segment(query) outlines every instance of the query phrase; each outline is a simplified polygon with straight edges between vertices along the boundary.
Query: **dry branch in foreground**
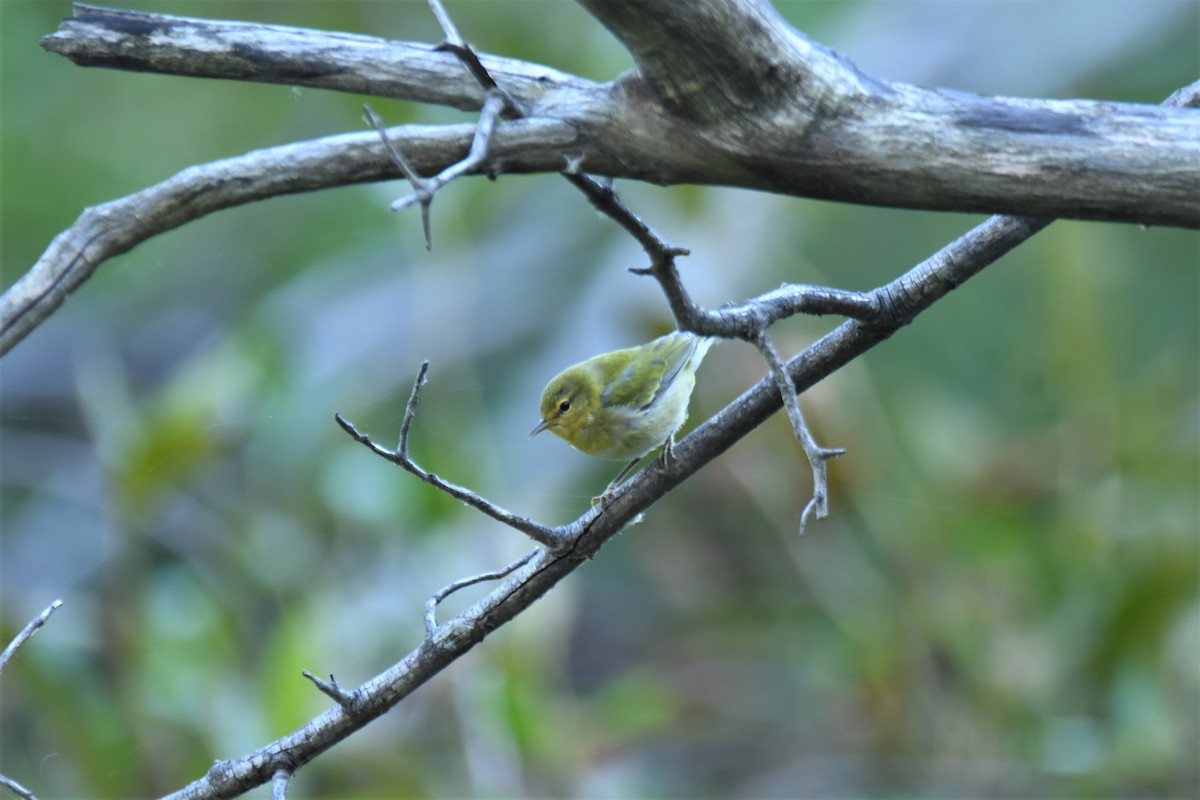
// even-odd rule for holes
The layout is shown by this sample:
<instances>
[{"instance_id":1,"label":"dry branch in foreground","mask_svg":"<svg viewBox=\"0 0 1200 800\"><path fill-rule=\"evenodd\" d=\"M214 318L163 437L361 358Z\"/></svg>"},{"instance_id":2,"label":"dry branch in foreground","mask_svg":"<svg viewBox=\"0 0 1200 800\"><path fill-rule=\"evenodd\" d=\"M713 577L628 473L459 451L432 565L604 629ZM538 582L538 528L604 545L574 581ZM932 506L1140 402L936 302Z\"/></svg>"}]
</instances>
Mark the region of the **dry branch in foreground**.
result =
<instances>
[{"instance_id":1,"label":"dry branch in foreground","mask_svg":"<svg viewBox=\"0 0 1200 800\"><path fill-rule=\"evenodd\" d=\"M692 304L673 269L674 250L648 270L662 285L679 323L696 331L757 340L774 371L676 445L671 466L652 464L622 487L607 504L562 527L545 528L506 512L490 516L537 539L545 547L481 580L502 576L502 584L472 607L439 625L427 606L427 636L409 655L352 691L312 678L336 705L299 729L243 757L222 761L171 797L232 797L270 781L279 797L297 769L388 710L541 596L670 490L781 408L780 374L798 393L860 356L1058 216L1199 227L1200 116L1191 111L1128 104L988 98L903 85L866 76L844 58L792 31L764 1L583 0L585 7L626 45L638 68L604 85L522 62L485 56L479 60L525 117L498 117L485 156L472 163L466 173L545 172L591 173L663 183L709 183L863 203L964 211L1019 212L1023 216L994 216L895 280L866 293L792 285L726 309L707 311ZM480 109L486 94L453 54L425 45L283 27L113 11L82 6L43 44L80 64L320 87ZM103 261L155 235L213 211L275 195L396 177L397 172L376 132L282 146L186 170L156 186L85 212L0 301L0 353L42 322ZM479 125L389 128L386 133L418 175L430 175L465 162ZM769 322L795 312L835 313L849 318L794 358L778 365L764 332ZM343 420L343 426L363 444L481 510L486 501L407 462L405 446L387 452ZM1180 105L1196 102L1197 84L1178 96Z\"/></svg>"}]
</instances>

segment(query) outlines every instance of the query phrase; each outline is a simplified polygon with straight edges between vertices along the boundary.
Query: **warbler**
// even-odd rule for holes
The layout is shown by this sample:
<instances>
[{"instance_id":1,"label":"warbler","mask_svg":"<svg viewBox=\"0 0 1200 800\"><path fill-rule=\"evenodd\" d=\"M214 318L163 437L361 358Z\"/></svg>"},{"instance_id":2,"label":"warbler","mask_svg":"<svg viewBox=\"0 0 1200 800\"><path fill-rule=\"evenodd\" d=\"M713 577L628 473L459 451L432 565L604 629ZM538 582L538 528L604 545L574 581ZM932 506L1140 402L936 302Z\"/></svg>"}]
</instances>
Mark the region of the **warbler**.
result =
<instances>
[{"instance_id":1,"label":"warbler","mask_svg":"<svg viewBox=\"0 0 1200 800\"><path fill-rule=\"evenodd\" d=\"M670 463L675 435L686 419L690 397L695 385L695 372L714 340L678 330L640 346L601 354L563 370L547 384L540 401L541 418L529 436L548 430L586 454L606 459L631 461L593 502L605 503L615 489L644 456L662 444L661 462Z\"/></svg>"}]
</instances>

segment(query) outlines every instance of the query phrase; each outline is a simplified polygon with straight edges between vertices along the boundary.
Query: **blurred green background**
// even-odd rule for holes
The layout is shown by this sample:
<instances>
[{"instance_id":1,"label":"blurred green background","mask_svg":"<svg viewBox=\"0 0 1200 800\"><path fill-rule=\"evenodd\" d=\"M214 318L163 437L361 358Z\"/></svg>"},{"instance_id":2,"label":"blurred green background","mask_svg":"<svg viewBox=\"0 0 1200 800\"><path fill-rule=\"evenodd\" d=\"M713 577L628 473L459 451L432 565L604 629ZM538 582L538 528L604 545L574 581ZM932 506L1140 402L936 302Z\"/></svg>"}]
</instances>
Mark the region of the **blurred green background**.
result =
<instances>
[{"instance_id":1,"label":"blurred green background","mask_svg":"<svg viewBox=\"0 0 1200 800\"><path fill-rule=\"evenodd\" d=\"M389 714L297 774L293 797L729 797L1196 796L1200 685L1198 494L1200 487L1200 242L1194 232L1060 221L983 273L898 335L805 395L807 413L822 443L850 448L830 469L833 517L796 536L810 477L784 418L776 417L681 487L548 596ZM432 254L422 248L418 215L386 212L400 182L284 198L220 213L160 237L105 265L45 324L0 361L0 637L5 641L56 596L66 603L0 678L0 769L45 797L134 797L166 792L301 725L330 705L299 671L304 668L357 686L419 643L423 598L450 580L501 565L529 543L370 455L333 424L338 410L383 442L393 442L419 361L433 362L411 445L422 464L519 512L553 524L576 518L616 470L547 436L527 441L542 384L564 364L661 333L671 321L655 283L626 273L643 255L555 175L455 183L434 204ZM194 164L287 142L362 128L360 96L79 68L37 46L69 11L68 3L1 0L2 286L11 285L82 208L127 194ZM1156 102L1200 74L1200 7L1194 2L779 2L791 23L882 77L985 93ZM624 197L672 242L693 250L680 264L696 299L712 307L794 281L867 289L891 279L979 221L978 217L852 207L720 189L623 185ZM571 2L449 2L449 11L479 50L533 60L604 81L628 67L627 55ZM160 2L133 7L439 41L424 2ZM752 347L729 342L713 350L700 373L692 420L708 417L765 372ZM374 99L389 123L466 120L455 112ZM775 329L780 349L793 354L836 322L798 318ZM487 588L450 601L459 610Z\"/></svg>"}]
</instances>

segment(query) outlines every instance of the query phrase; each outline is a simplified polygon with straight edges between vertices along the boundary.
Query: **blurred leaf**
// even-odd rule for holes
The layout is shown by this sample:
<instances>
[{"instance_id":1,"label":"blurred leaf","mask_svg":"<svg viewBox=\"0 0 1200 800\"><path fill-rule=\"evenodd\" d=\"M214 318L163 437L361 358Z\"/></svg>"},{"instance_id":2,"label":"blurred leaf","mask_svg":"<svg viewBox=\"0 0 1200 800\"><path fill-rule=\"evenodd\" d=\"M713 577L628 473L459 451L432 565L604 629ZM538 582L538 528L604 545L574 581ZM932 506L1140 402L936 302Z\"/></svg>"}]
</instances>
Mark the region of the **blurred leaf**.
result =
<instances>
[{"instance_id":1,"label":"blurred leaf","mask_svg":"<svg viewBox=\"0 0 1200 800\"><path fill-rule=\"evenodd\" d=\"M1200 280L1195 232L1060 221L970 282L888 342L804 394L805 411L823 442L850 450L830 466L832 517L795 536L810 478L784 418L771 419L664 500L551 595L383 719L299 772L293 791L312 796L1190 796L1196 794L1200 432ZM220 759L257 748L330 705L298 671L333 671L349 686L395 662L420 641L423 599L448 581L509 562L528 543L365 451L332 422L338 410L390 448L419 362L432 361L411 444L422 465L536 519L573 520L613 471L553 440L528 439L541 386L567 363L656 336L671 320L655 282L627 274L645 255L553 174L456 183L434 206L434 251L423 250L416 216L388 213L400 181L283 198L217 214L156 239L103 266L47 323L0 362L0 596L7 630L48 591L68 605L4 674L3 769L47 796L142 796L175 789ZM360 96L78 68L36 45L66 11L55 3L0 3L1 281L9 286L83 208L153 184L189 165L281 143L362 128ZM882 77L975 91L1154 102L1195 77L1197 4L1042 3L1034 27L1025 3L777 3L792 24ZM671 241L692 251L679 265L696 300L714 308L793 281L866 289L893 278L978 222L978 216L857 207L708 187L653 187L621 182L622 197ZM609 80L631 66L625 52L576 3L451 2L462 33L480 49ZM260 3L172 2L171 13L327 27L424 42L441 38L425 3ZM714 349L700 374L691 423L718 410L766 372L752 347L728 342ZM774 330L780 350L792 355L837 321L792 319ZM387 121L428 123L470 115L372 99ZM450 614L489 588L451 601Z\"/></svg>"}]
</instances>

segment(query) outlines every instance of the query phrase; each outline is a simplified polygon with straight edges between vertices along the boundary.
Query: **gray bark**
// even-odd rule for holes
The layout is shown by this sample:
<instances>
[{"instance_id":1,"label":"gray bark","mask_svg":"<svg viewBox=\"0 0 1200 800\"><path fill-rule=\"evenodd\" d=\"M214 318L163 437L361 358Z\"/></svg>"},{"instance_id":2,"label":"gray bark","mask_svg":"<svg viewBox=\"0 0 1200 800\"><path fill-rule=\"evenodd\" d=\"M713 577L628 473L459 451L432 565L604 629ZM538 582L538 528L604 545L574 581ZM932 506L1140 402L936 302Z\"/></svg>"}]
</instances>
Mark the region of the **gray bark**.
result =
<instances>
[{"instance_id":1,"label":"gray bark","mask_svg":"<svg viewBox=\"0 0 1200 800\"><path fill-rule=\"evenodd\" d=\"M487 56L483 61L496 79L526 110L529 123L571 133L493 160L492 171L540 172L560 169L565 155L583 155L583 168L593 173L665 184L721 184L793 195L887 206L1103 220L1189 227L1200 227L1200 114L1188 109L1084 100L1046 100L985 97L944 89L928 89L866 76L845 58L794 31L762 0L647 0L583 0L582 4L625 44L638 66L611 83L597 84L538 65ZM102 11L81 6L43 46L84 65L311 86L476 109L482 94L454 57L425 45L361 36L238 22L213 22L160 15ZM446 167L449 153L429 170Z\"/></svg>"}]
</instances>

